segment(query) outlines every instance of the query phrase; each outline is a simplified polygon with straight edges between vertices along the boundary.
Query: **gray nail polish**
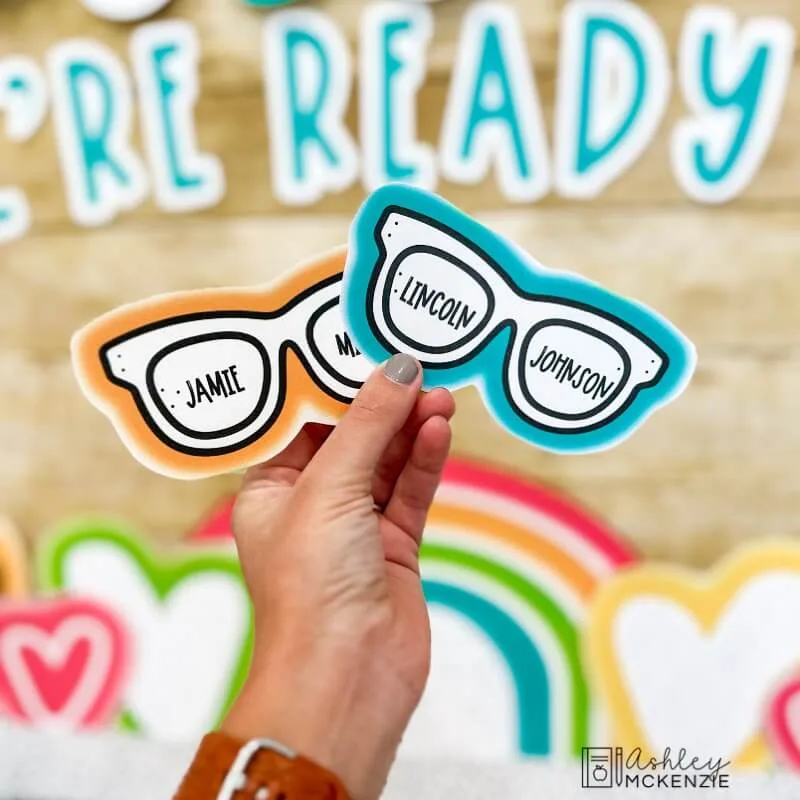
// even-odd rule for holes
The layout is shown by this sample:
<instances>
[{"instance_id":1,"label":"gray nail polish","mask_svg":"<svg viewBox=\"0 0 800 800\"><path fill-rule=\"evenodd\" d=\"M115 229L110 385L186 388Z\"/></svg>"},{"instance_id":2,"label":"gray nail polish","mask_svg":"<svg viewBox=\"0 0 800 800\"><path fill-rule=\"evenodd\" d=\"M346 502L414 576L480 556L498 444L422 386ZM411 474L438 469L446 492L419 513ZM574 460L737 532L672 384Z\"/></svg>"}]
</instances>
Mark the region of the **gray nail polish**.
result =
<instances>
[{"instance_id":1,"label":"gray nail polish","mask_svg":"<svg viewBox=\"0 0 800 800\"><path fill-rule=\"evenodd\" d=\"M413 383L419 372L419 364L412 356L400 353L393 356L387 361L384 367L384 373L386 377L396 383L407 385Z\"/></svg>"}]
</instances>

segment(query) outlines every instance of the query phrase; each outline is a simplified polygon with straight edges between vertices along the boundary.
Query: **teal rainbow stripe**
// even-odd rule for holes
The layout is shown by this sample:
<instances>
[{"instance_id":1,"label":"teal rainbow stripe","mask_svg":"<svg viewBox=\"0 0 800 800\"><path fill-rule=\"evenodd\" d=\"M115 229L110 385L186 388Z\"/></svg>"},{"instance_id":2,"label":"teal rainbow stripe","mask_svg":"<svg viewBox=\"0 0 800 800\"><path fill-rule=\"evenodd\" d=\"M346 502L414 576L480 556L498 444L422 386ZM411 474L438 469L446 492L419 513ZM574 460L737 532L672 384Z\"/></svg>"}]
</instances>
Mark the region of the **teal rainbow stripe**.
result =
<instances>
[{"instance_id":1,"label":"teal rainbow stripe","mask_svg":"<svg viewBox=\"0 0 800 800\"><path fill-rule=\"evenodd\" d=\"M552 698L544 658L534 638L496 605L496 598L481 598L470 589L424 580L426 596L430 602L443 604L472 620L482 628L504 656L513 675L519 706L519 744L521 754L542 756L552 753ZM589 691L580 653L580 634L574 623L545 590L533 583L529 577L505 565L491 560L483 555L443 544L428 542L422 546L421 559L424 576L426 564L444 564L474 575L514 596L544 624L558 644L567 664L567 682L571 708L569 753L579 758L583 748L590 743L590 706ZM485 606L493 608L496 613L490 615Z\"/></svg>"},{"instance_id":2,"label":"teal rainbow stripe","mask_svg":"<svg viewBox=\"0 0 800 800\"><path fill-rule=\"evenodd\" d=\"M552 751L550 685L545 664L538 650L526 631L509 615L491 602L465 589L431 580L423 580L424 592L428 603L441 605L461 613L486 632L505 659L513 676L519 713L519 728L518 745L520 753L527 756L545 756Z\"/></svg>"}]
</instances>

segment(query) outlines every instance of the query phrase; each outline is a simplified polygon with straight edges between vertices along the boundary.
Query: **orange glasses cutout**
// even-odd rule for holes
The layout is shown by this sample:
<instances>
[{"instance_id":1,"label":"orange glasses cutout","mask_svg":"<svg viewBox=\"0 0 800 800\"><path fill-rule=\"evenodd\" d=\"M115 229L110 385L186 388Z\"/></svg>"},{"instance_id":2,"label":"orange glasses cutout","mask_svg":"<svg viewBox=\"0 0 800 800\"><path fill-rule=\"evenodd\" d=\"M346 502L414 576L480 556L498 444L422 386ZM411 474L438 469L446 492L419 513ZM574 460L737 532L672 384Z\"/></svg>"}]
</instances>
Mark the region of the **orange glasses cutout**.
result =
<instances>
[{"instance_id":1,"label":"orange glasses cutout","mask_svg":"<svg viewBox=\"0 0 800 800\"><path fill-rule=\"evenodd\" d=\"M306 421L336 422L371 370L371 365L354 346L344 326L339 301L345 254L344 249L312 261L268 286L248 289L205 290L167 295L120 308L92 322L72 338L73 366L84 393L111 421L131 453L149 468L172 477L193 478L225 472L263 461L281 450Z\"/></svg>"}]
</instances>

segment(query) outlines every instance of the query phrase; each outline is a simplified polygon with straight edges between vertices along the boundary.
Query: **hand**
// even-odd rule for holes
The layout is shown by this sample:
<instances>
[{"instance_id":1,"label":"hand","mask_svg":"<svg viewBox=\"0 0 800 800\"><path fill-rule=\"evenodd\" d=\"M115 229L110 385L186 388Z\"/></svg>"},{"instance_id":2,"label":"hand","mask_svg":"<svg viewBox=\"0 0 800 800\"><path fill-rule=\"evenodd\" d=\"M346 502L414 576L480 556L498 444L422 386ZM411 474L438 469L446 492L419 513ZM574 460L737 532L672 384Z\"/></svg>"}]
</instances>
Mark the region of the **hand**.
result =
<instances>
[{"instance_id":1,"label":"hand","mask_svg":"<svg viewBox=\"0 0 800 800\"><path fill-rule=\"evenodd\" d=\"M282 454L248 472L235 506L233 526L244 575L255 607L254 657L246 684L223 725L223 731L240 738L272 738L337 773L355 800L372 800L380 795L404 730L421 697L430 667L430 626L420 579L418 553L425 521L449 451L451 436L449 421L456 408L451 394L442 388L421 395L421 369L413 358L399 354L373 373L336 428L308 424Z\"/></svg>"}]
</instances>

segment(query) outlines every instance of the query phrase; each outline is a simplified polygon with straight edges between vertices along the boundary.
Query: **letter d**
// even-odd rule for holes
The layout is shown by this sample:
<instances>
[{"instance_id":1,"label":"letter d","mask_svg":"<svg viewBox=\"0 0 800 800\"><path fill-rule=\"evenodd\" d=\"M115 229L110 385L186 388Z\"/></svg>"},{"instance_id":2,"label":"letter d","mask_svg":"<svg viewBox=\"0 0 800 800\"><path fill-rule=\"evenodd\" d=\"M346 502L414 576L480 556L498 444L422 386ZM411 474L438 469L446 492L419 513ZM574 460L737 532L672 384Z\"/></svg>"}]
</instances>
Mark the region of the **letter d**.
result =
<instances>
[{"instance_id":1,"label":"letter d","mask_svg":"<svg viewBox=\"0 0 800 800\"><path fill-rule=\"evenodd\" d=\"M555 183L561 196L589 199L597 196L632 165L650 143L664 115L671 87L671 77L667 47L658 27L651 17L627 0L574 0L565 9L562 21L562 36L555 129Z\"/></svg>"}]
</instances>

